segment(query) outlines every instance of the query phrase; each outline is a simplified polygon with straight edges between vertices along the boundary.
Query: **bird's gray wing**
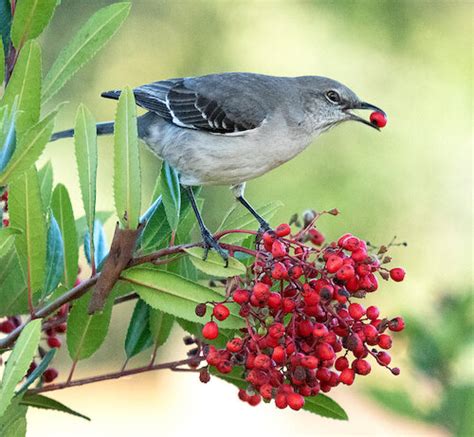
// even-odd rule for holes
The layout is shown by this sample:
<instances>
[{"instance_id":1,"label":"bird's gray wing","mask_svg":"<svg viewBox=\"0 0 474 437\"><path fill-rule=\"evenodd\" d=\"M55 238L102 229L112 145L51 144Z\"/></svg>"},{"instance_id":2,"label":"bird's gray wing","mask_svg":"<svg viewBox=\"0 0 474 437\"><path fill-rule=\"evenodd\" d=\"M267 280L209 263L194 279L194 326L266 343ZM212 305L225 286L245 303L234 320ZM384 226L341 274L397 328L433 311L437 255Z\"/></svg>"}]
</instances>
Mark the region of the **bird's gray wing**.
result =
<instances>
[{"instance_id":1,"label":"bird's gray wing","mask_svg":"<svg viewBox=\"0 0 474 437\"><path fill-rule=\"evenodd\" d=\"M195 78L173 79L156 82L138 87L134 89L135 98L138 105L181 127L196 129L218 134L228 134L250 130L256 128L264 121L268 112L254 92L246 88L246 84L238 81L230 75L212 75ZM118 91L112 91L101 94L105 97L118 98Z\"/></svg>"}]
</instances>

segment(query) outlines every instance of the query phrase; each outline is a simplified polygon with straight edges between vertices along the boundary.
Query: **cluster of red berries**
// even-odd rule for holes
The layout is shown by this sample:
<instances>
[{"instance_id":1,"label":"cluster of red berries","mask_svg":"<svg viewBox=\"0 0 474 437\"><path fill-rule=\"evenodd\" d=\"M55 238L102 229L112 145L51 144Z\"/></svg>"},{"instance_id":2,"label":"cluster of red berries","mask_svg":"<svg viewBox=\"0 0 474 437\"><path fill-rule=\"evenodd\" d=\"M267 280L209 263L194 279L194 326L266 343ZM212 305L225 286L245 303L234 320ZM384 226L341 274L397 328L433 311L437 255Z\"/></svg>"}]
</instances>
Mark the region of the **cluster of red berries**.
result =
<instances>
[{"instance_id":1,"label":"cluster of red berries","mask_svg":"<svg viewBox=\"0 0 474 437\"><path fill-rule=\"evenodd\" d=\"M9 220L7 216L8 210L8 192L6 189L0 196L0 211L1 225L0 227L8 227L9 225Z\"/></svg>"},{"instance_id":2,"label":"cluster of red berries","mask_svg":"<svg viewBox=\"0 0 474 437\"><path fill-rule=\"evenodd\" d=\"M298 410L303 407L306 397L329 391L339 384L351 385L357 375L368 375L371 371L371 363L366 359L370 354L379 365L387 368L396 376L400 372L398 368L390 368L391 356L385 351L393 345L389 332L401 331L405 326L402 317L384 319L376 306L365 307L355 301L378 289L377 273L384 279L403 280L405 273L400 267L388 270L383 265L391 260L384 255L386 248L381 248L374 255L366 242L350 234L343 235L338 241L321 247L314 247L304 243L310 241L316 246L323 245L324 237L313 225L314 221L292 236L290 225L282 224L273 232L266 232L257 246L256 258L252 266L253 278L249 280L241 279L238 288L234 288L223 302L214 303L212 320L205 324L201 335L211 341L219 336L217 321L223 321L230 315L226 303L234 302L240 306L240 314L247 326L221 350L210 344L206 357L207 363L223 375L240 368L242 377L248 382L248 389L239 391L239 399L256 406L262 399L269 401L273 399L277 407ZM202 306L198 306L197 313L203 315Z\"/></svg>"}]
</instances>

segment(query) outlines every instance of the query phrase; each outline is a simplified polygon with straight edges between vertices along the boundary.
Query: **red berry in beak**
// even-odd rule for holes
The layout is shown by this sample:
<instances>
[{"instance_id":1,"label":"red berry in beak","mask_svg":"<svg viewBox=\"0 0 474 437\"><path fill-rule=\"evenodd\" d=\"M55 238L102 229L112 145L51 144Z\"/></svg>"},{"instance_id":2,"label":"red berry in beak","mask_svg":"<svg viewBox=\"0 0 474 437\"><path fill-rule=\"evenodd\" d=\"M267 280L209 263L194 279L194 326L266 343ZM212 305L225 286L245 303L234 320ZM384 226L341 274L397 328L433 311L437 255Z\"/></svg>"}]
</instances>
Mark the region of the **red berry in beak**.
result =
<instances>
[{"instance_id":1,"label":"red berry in beak","mask_svg":"<svg viewBox=\"0 0 474 437\"><path fill-rule=\"evenodd\" d=\"M371 113L370 118L370 122L380 128L381 128L385 127L387 123L387 119L385 114L381 112L376 111Z\"/></svg>"}]
</instances>

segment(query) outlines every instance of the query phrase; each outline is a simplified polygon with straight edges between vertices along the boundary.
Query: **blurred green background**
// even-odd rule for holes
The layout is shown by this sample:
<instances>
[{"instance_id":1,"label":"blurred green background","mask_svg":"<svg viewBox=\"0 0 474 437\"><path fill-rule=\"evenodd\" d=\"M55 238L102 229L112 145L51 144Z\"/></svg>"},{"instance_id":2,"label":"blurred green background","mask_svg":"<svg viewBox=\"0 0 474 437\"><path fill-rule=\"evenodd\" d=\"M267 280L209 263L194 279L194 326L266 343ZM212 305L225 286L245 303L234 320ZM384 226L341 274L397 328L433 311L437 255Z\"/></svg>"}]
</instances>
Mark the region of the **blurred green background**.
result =
<instances>
[{"instance_id":1,"label":"blurred green background","mask_svg":"<svg viewBox=\"0 0 474 437\"><path fill-rule=\"evenodd\" d=\"M404 266L408 273L402 284L383 284L374 298L388 315L407 315L421 323L430 321L433 337L443 326L434 322L444 307L438 305L442 295L454 296L471 293L472 269L472 105L473 3L450 1L274 1L134 0L131 15L114 39L50 104L69 101L57 128L71 128L78 103L85 103L100 121L113 119L115 104L99 97L102 91L129 85L134 86L171 77L189 76L228 71L248 71L277 75L322 75L336 79L350 87L362 98L384 109L390 118L387 126L380 134L359 124L347 123L324 135L294 160L248 184L247 198L257 205L280 199L284 203L273 224L288 220L293 213L310 208L319 210L337 207L343 214L321 219L320 228L330 239L348 231L377 244L388 242L395 234L409 246L393 249L394 265ZM63 0L43 41L46 71L61 47L93 12L111 1ZM408 333L404 340L394 343L395 360L402 368L402 375L396 379L384 372L377 372L376 384L418 387L416 395L434 404L439 389L433 381L420 381L407 352L411 348ZM44 160L52 159L56 182L65 182L74 200L77 217L83 215L71 140L48 145ZM111 138L100 140L98 210L113 210ZM215 228L234 200L226 187L204 188L205 218L211 228ZM116 346L122 343L129 307L122 306L114 319L115 335L92 362L96 366L124 359ZM143 198L149 199L161 163L142 146ZM464 384L473 379L472 347L467 357L463 354L458 377ZM472 344L472 329L461 330L464 343ZM369 379L355 386L365 388Z\"/></svg>"}]
</instances>

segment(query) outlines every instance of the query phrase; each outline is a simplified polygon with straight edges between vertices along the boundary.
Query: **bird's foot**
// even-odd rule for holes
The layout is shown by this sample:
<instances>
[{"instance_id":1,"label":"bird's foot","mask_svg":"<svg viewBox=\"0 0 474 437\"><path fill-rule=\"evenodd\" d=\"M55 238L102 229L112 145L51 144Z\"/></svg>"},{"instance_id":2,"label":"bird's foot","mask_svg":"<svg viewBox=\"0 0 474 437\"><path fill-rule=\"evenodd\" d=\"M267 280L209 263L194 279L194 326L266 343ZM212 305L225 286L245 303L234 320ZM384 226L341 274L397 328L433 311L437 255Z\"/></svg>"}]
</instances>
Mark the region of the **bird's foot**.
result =
<instances>
[{"instance_id":1,"label":"bird's foot","mask_svg":"<svg viewBox=\"0 0 474 437\"><path fill-rule=\"evenodd\" d=\"M210 232L208 229L202 230L202 235L205 252L203 258L204 262L208 256L209 250L214 249L221 257L225 263L225 267L228 267L228 259L229 257L227 253L220 245Z\"/></svg>"}]
</instances>

